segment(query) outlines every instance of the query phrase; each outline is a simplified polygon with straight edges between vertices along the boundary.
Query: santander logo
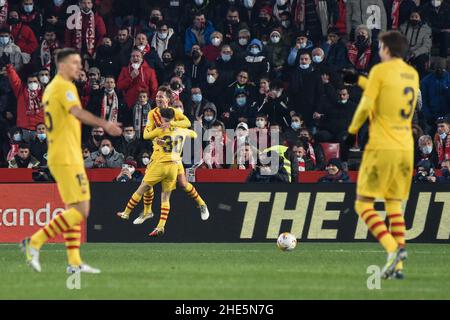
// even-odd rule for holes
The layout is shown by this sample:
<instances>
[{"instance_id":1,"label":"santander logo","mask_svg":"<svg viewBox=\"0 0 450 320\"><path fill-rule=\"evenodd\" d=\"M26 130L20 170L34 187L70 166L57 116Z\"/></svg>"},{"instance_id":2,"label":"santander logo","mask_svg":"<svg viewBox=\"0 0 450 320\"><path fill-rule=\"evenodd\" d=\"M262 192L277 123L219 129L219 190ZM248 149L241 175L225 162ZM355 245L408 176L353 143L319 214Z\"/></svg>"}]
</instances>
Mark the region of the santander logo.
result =
<instances>
[{"instance_id":1,"label":"santander logo","mask_svg":"<svg viewBox=\"0 0 450 320\"><path fill-rule=\"evenodd\" d=\"M65 209L61 207L51 208L50 202L47 202L44 207L40 208L35 211L29 208L0 208L0 226L8 227L27 226L34 226L36 225L42 227L46 225L58 214L62 213Z\"/></svg>"}]
</instances>

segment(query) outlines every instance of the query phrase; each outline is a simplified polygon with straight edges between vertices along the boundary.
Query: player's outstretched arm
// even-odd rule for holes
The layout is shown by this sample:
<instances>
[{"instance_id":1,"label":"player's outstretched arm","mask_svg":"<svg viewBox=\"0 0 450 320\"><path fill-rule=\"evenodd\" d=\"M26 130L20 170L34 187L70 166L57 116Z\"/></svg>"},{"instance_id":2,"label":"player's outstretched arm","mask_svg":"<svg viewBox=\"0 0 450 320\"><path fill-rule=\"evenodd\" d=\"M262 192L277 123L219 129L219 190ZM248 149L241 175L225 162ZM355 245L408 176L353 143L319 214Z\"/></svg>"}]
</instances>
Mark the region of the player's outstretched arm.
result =
<instances>
[{"instance_id":1,"label":"player's outstretched arm","mask_svg":"<svg viewBox=\"0 0 450 320\"><path fill-rule=\"evenodd\" d=\"M370 111L373 107L374 101L373 103L372 99L366 96L363 96L358 106L348 130L349 134L356 134L367 119L369 115Z\"/></svg>"},{"instance_id":2,"label":"player's outstretched arm","mask_svg":"<svg viewBox=\"0 0 450 320\"><path fill-rule=\"evenodd\" d=\"M171 121L171 125L174 127L183 128L187 128L191 127L191 123L189 119L181 112L178 110L176 110L175 113L175 117L173 121Z\"/></svg>"},{"instance_id":3,"label":"player's outstretched arm","mask_svg":"<svg viewBox=\"0 0 450 320\"><path fill-rule=\"evenodd\" d=\"M145 130L144 128L143 136L144 140L152 140L155 138L162 132L160 128L154 128L152 131L151 128L148 126L146 126Z\"/></svg>"},{"instance_id":4,"label":"player's outstretched arm","mask_svg":"<svg viewBox=\"0 0 450 320\"><path fill-rule=\"evenodd\" d=\"M110 122L96 116L80 107L72 107L69 112L78 119L84 124L91 126L98 127L102 127L109 135L114 136L119 136L122 134L122 130L116 123Z\"/></svg>"}]
</instances>

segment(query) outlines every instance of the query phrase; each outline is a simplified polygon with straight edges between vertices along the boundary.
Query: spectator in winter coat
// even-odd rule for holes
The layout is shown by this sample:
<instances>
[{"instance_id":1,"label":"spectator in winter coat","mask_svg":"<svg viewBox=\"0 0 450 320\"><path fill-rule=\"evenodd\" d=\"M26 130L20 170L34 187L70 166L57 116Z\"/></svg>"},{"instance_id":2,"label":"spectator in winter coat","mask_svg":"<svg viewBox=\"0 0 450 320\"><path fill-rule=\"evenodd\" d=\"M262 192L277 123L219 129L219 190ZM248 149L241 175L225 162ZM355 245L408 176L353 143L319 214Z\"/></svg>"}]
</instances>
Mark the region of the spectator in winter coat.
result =
<instances>
[{"instance_id":1,"label":"spectator in winter coat","mask_svg":"<svg viewBox=\"0 0 450 320\"><path fill-rule=\"evenodd\" d=\"M193 86L200 86L202 82L206 80L207 71L211 64L207 60L204 56L202 50L199 45L193 45L190 56L189 62L186 63L186 72L190 77Z\"/></svg>"},{"instance_id":2,"label":"spectator in winter coat","mask_svg":"<svg viewBox=\"0 0 450 320\"><path fill-rule=\"evenodd\" d=\"M128 107L131 108L137 100L139 93L142 91L148 92L152 100L155 98L158 86L155 70L149 67L149 65L143 59L141 51L137 50L133 50L131 56L129 66L123 67L117 82L117 88L124 91L125 101Z\"/></svg>"},{"instance_id":3,"label":"spectator in winter coat","mask_svg":"<svg viewBox=\"0 0 450 320\"><path fill-rule=\"evenodd\" d=\"M418 146L415 150L415 154L414 163L417 164L421 161L426 160L430 161L431 164L434 169L437 169L439 166L439 162L438 155L436 149L433 145L433 140L431 136L427 135L423 135L418 139L417 146Z\"/></svg>"},{"instance_id":4,"label":"spectator in winter coat","mask_svg":"<svg viewBox=\"0 0 450 320\"><path fill-rule=\"evenodd\" d=\"M247 29L243 29L239 31L238 35L238 39L230 44L233 52L234 52L234 57L238 60L242 60L245 55L246 54L248 45L251 39L251 34L249 30Z\"/></svg>"},{"instance_id":5,"label":"spectator in winter coat","mask_svg":"<svg viewBox=\"0 0 450 320\"><path fill-rule=\"evenodd\" d=\"M70 4L68 0L56 0L52 1L44 2L44 14L43 18L44 22L44 29L51 28L57 33L58 39L63 39L65 30L67 25L66 23L68 18L67 9Z\"/></svg>"},{"instance_id":6,"label":"spectator in winter coat","mask_svg":"<svg viewBox=\"0 0 450 320\"><path fill-rule=\"evenodd\" d=\"M157 32L153 36L150 43L150 47L155 49L160 59L163 59L163 54L166 50L170 50L174 53L180 53L179 44L180 40L173 29L169 27L168 23L164 21L160 21L157 25Z\"/></svg>"},{"instance_id":7,"label":"spectator in winter coat","mask_svg":"<svg viewBox=\"0 0 450 320\"><path fill-rule=\"evenodd\" d=\"M432 35L431 28L426 23L422 23L420 12L417 10L413 10L408 21L400 26L400 32L406 36L409 44L409 49L407 59L407 61L417 69L421 77L425 76L426 66L429 62L429 58L431 53L432 42L431 35Z\"/></svg>"},{"instance_id":8,"label":"spectator in winter coat","mask_svg":"<svg viewBox=\"0 0 450 320\"><path fill-rule=\"evenodd\" d=\"M282 33L278 30L273 30L270 35L270 40L266 48L267 54L267 58L270 64L274 78L279 79L283 78L283 71L285 71L285 67L286 61L288 54L288 48L282 40Z\"/></svg>"},{"instance_id":9,"label":"spectator in winter coat","mask_svg":"<svg viewBox=\"0 0 450 320\"><path fill-rule=\"evenodd\" d=\"M14 40L15 44L22 50L20 51L31 55L38 49L39 45L35 35L32 29L28 25L21 22L18 11L12 9L9 13L8 25L9 24L11 28L11 35Z\"/></svg>"},{"instance_id":10,"label":"spectator in winter coat","mask_svg":"<svg viewBox=\"0 0 450 320\"><path fill-rule=\"evenodd\" d=\"M336 28L330 28L328 34L327 41L322 44L322 48L324 51L326 57L326 61L331 70L336 71L349 67L349 63L347 55L347 50L346 46L344 42L339 35L339 30Z\"/></svg>"},{"instance_id":11,"label":"spectator in winter coat","mask_svg":"<svg viewBox=\"0 0 450 320\"><path fill-rule=\"evenodd\" d=\"M263 50L263 46L260 40L254 38L249 44L247 53L244 57L244 67L249 71L250 79L254 82L258 82L261 77L267 76L270 71L270 63L267 58Z\"/></svg>"},{"instance_id":12,"label":"spectator in winter coat","mask_svg":"<svg viewBox=\"0 0 450 320\"><path fill-rule=\"evenodd\" d=\"M68 19L67 23L73 27L71 28L66 28L65 37L65 46L74 48L78 50L82 56L93 57L94 54L97 47L103 43L103 38L106 34L106 28L102 17L98 13L93 11L93 0L81 0L79 3L80 10Z\"/></svg>"},{"instance_id":13,"label":"spectator in winter coat","mask_svg":"<svg viewBox=\"0 0 450 320\"><path fill-rule=\"evenodd\" d=\"M26 84L24 84L18 75L12 64L8 64L6 67L7 74L10 81L10 84L17 99L17 126L24 130L24 136L26 141L30 141L34 133L37 124L44 122L44 112L42 102L42 97L43 91L38 78L37 74L32 74L28 76Z\"/></svg>"},{"instance_id":14,"label":"spectator in winter coat","mask_svg":"<svg viewBox=\"0 0 450 320\"><path fill-rule=\"evenodd\" d=\"M450 73L445 68L446 63L445 59L442 58L437 60L434 67L435 71L422 79L420 83L420 87L422 98L422 107L421 111L425 119L427 126L434 127L434 123L437 118L445 116L450 113ZM429 132L430 134L430 130L425 130Z\"/></svg>"},{"instance_id":15,"label":"spectator in winter coat","mask_svg":"<svg viewBox=\"0 0 450 320\"><path fill-rule=\"evenodd\" d=\"M94 64L100 71L101 75L115 75L117 72L118 66L114 65L114 49L112 46L112 42L110 38L104 36L103 40L103 44L97 48L95 57Z\"/></svg>"},{"instance_id":16,"label":"spectator in winter coat","mask_svg":"<svg viewBox=\"0 0 450 320\"><path fill-rule=\"evenodd\" d=\"M47 165L47 159L48 143L46 133L46 127L44 123L41 123L36 126L36 137L30 141L30 151L33 156L39 161L41 167Z\"/></svg>"},{"instance_id":17,"label":"spectator in winter coat","mask_svg":"<svg viewBox=\"0 0 450 320\"><path fill-rule=\"evenodd\" d=\"M256 111L266 114L270 123L276 123L282 126L283 130L289 127L289 123L290 113L292 110L292 108L288 94L284 92L283 84L279 81L273 81L270 85L270 90L265 101Z\"/></svg>"},{"instance_id":18,"label":"spectator in winter coat","mask_svg":"<svg viewBox=\"0 0 450 320\"><path fill-rule=\"evenodd\" d=\"M133 49L134 41L129 32L128 28L124 27L125 28L121 28L117 31L117 35L113 42L113 50L114 54L113 59L113 63L116 67L116 72L113 74L117 77L120 72L122 67L128 65L131 52Z\"/></svg>"},{"instance_id":19,"label":"spectator in winter coat","mask_svg":"<svg viewBox=\"0 0 450 320\"><path fill-rule=\"evenodd\" d=\"M135 131L133 125L125 124L123 128L123 133L116 143L116 151L124 155L125 159L131 157L137 160L142 151L142 146L141 142L137 136Z\"/></svg>"},{"instance_id":20,"label":"spectator in winter coat","mask_svg":"<svg viewBox=\"0 0 450 320\"><path fill-rule=\"evenodd\" d=\"M417 10L417 6L414 0L383 0L385 6L387 17L387 30L395 30L399 29L401 25L407 22L410 18L411 13L415 10Z\"/></svg>"},{"instance_id":21,"label":"spectator in winter coat","mask_svg":"<svg viewBox=\"0 0 450 320\"><path fill-rule=\"evenodd\" d=\"M293 113L290 118L290 126L285 132L286 142L287 140L288 145L295 145L296 142L300 140L300 134L302 131L304 124L304 123L300 115L296 113Z\"/></svg>"},{"instance_id":22,"label":"spectator in winter coat","mask_svg":"<svg viewBox=\"0 0 450 320\"><path fill-rule=\"evenodd\" d=\"M57 41L57 37L56 33L54 29L49 27L44 30L44 36L42 41L39 47L40 67L46 69L50 71L56 71L52 70L53 64L53 58L55 55L55 51L61 47L59 42Z\"/></svg>"},{"instance_id":23,"label":"spectator in winter coat","mask_svg":"<svg viewBox=\"0 0 450 320\"><path fill-rule=\"evenodd\" d=\"M19 17L22 23L30 27L32 30L36 38L39 40L42 34L43 23L43 19L42 15L39 11L35 4L35 0L20 0L21 5L19 7Z\"/></svg>"},{"instance_id":24,"label":"spectator in winter coat","mask_svg":"<svg viewBox=\"0 0 450 320\"><path fill-rule=\"evenodd\" d=\"M248 96L253 100L255 96L256 89L254 84L250 80L248 71L242 70L238 72L236 77L236 81L231 83L226 90L226 99L225 104L230 105L234 103L234 99L237 93L242 91L246 91Z\"/></svg>"},{"instance_id":25,"label":"spectator in winter coat","mask_svg":"<svg viewBox=\"0 0 450 320\"><path fill-rule=\"evenodd\" d=\"M248 24L240 20L240 15L239 10L235 7L230 7L226 14L226 18L224 22L218 26L218 30L219 29L223 35L223 42L227 44L238 40L238 35L240 30L244 29L248 29Z\"/></svg>"},{"instance_id":26,"label":"spectator in winter coat","mask_svg":"<svg viewBox=\"0 0 450 320\"><path fill-rule=\"evenodd\" d=\"M372 39L376 39L380 31L387 31L387 17L384 4L382 0L348 0L346 4L346 22L347 34L350 35L350 39L353 40L356 35L358 26L363 25L369 30L370 36Z\"/></svg>"},{"instance_id":27,"label":"spectator in winter coat","mask_svg":"<svg viewBox=\"0 0 450 320\"><path fill-rule=\"evenodd\" d=\"M294 111L302 115L305 122L306 127L313 127L314 125L312 116L315 111L317 111L320 105L323 94L323 87L321 75L312 65L311 56L308 52L300 53L300 64L293 72L290 89L291 100L293 103Z\"/></svg>"},{"instance_id":28,"label":"spectator in winter coat","mask_svg":"<svg viewBox=\"0 0 450 320\"><path fill-rule=\"evenodd\" d=\"M222 114L222 119L227 129L237 128L236 127L239 122L244 122L251 125L253 127L255 121L256 113L256 109L254 106L255 102L252 100L250 98L246 91L241 91L236 94L233 104Z\"/></svg>"},{"instance_id":29,"label":"spectator in winter coat","mask_svg":"<svg viewBox=\"0 0 450 320\"><path fill-rule=\"evenodd\" d=\"M19 151L17 155L15 155L13 159L9 161L9 168L38 168L39 166L39 162L36 158L31 155L29 145L25 143L21 143L19 146Z\"/></svg>"},{"instance_id":30,"label":"spectator in winter coat","mask_svg":"<svg viewBox=\"0 0 450 320\"><path fill-rule=\"evenodd\" d=\"M213 123L215 123L217 119L217 111L216 107L213 103L209 102L204 105L204 106L201 110L199 115L196 119L196 121L200 121L202 127L204 133L204 131L212 128Z\"/></svg>"},{"instance_id":31,"label":"spectator in winter coat","mask_svg":"<svg viewBox=\"0 0 450 320\"><path fill-rule=\"evenodd\" d=\"M0 28L0 58L4 54L8 56L8 63L11 63L16 71L20 71L24 65L29 63L31 58L29 54L22 52L20 48L14 43L11 37L10 29L6 27L7 28ZM5 66L6 61L5 61L1 67Z\"/></svg>"},{"instance_id":32,"label":"spectator in winter coat","mask_svg":"<svg viewBox=\"0 0 450 320\"><path fill-rule=\"evenodd\" d=\"M211 44L206 45L202 50L203 53L205 57L209 62L213 63L220 55L220 47L223 41L223 36L220 32L216 31L211 34L211 38L210 40Z\"/></svg>"},{"instance_id":33,"label":"spectator in winter coat","mask_svg":"<svg viewBox=\"0 0 450 320\"><path fill-rule=\"evenodd\" d=\"M343 167L341 162L338 158L333 158L328 161L326 168L326 171L329 173L325 176L320 178L318 182L321 183L345 183L350 181L350 179L348 175L344 170L343 172Z\"/></svg>"},{"instance_id":34,"label":"spectator in winter coat","mask_svg":"<svg viewBox=\"0 0 450 320\"><path fill-rule=\"evenodd\" d=\"M136 136L140 139L143 139L143 133L148 120L148 114L151 110L151 101L149 98L149 94L145 91L141 91L138 96L138 100L132 109L132 113L131 117Z\"/></svg>"},{"instance_id":35,"label":"spectator in winter coat","mask_svg":"<svg viewBox=\"0 0 450 320\"><path fill-rule=\"evenodd\" d=\"M313 44L312 42L308 37L308 33L306 32L300 32L296 39L296 43L295 43L294 47L291 48L287 61L289 66L293 66L298 65L299 59L299 52L304 52L306 51L311 52L313 48Z\"/></svg>"},{"instance_id":36,"label":"spectator in winter coat","mask_svg":"<svg viewBox=\"0 0 450 320\"><path fill-rule=\"evenodd\" d=\"M448 1L436 0L431 0L423 5L422 10L423 20L428 23L432 30L433 44L439 44L439 53L440 57L446 58L447 56L450 28L450 5Z\"/></svg>"},{"instance_id":37,"label":"spectator in winter coat","mask_svg":"<svg viewBox=\"0 0 450 320\"><path fill-rule=\"evenodd\" d=\"M85 161L85 168L120 168L124 161L124 155L114 150L112 143L109 139L104 139L101 141L100 148L96 151L91 153L89 157Z\"/></svg>"},{"instance_id":38,"label":"spectator in winter coat","mask_svg":"<svg viewBox=\"0 0 450 320\"><path fill-rule=\"evenodd\" d=\"M259 16L257 21L252 27L251 33L254 39L258 39L269 38L270 33L273 29L278 27L279 23L274 19L272 15L273 11L272 7L268 6L264 6L259 9Z\"/></svg>"},{"instance_id":39,"label":"spectator in winter coat","mask_svg":"<svg viewBox=\"0 0 450 320\"><path fill-rule=\"evenodd\" d=\"M143 58L148 64L151 68L155 70L157 76L158 82L162 77L162 73L163 67L162 62L156 51L151 47L147 37L144 33L138 33L135 38L134 47L141 51Z\"/></svg>"},{"instance_id":40,"label":"spectator in winter coat","mask_svg":"<svg viewBox=\"0 0 450 320\"><path fill-rule=\"evenodd\" d=\"M325 157L323 149L320 144L315 142L310 132L307 128L301 128L299 135L299 139L305 144L307 155L313 162L315 166L315 170L323 170L325 167Z\"/></svg>"},{"instance_id":41,"label":"spectator in winter coat","mask_svg":"<svg viewBox=\"0 0 450 320\"><path fill-rule=\"evenodd\" d=\"M353 67L359 72L366 73L370 71L371 67L380 61L378 53L378 40L372 40L370 31L365 25L361 25L356 28L355 35L355 41L348 44L348 58Z\"/></svg>"},{"instance_id":42,"label":"spectator in winter coat","mask_svg":"<svg viewBox=\"0 0 450 320\"><path fill-rule=\"evenodd\" d=\"M437 127L437 131L435 137L434 142L438 156L439 166L445 160L450 159L450 119L448 118L440 117L436 122Z\"/></svg>"},{"instance_id":43,"label":"spectator in winter coat","mask_svg":"<svg viewBox=\"0 0 450 320\"><path fill-rule=\"evenodd\" d=\"M209 101L215 104L219 111L222 111L224 103L226 99L225 94L225 89L226 87L223 82L218 70L215 66L208 67L206 81L201 85L201 89L205 98Z\"/></svg>"},{"instance_id":44,"label":"spectator in winter coat","mask_svg":"<svg viewBox=\"0 0 450 320\"><path fill-rule=\"evenodd\" d=\"M199 12L195 14L193 21L193 25L186 30L185 35L185 42L184 49L186 56L190 53L194 45L198 45L202 47L211 43L211 34L215 31L213 24L205 19L205 15Z\"/></svg>"},{"instance_id":45,"label":"spectator in winter coat","mask_svg":"<svg viewBox=\"0 0 450 320\"><path fill-rule=\"evenodd\" d=\"M215 66L216 66L220 75L220 81L226 86L233 82L236 79L236 75L240 66L239 67L239 62L234 53L230 45L223 45L221 48L221 52L219 57L215 62Z\"/></svg>"},{"instance_id":46,"label":"spectator in winter coat","mask_svg":"<svg viewBox=\"0 0 450 320\"><path fill-rule=\"evenodd\" d=\"M208 100L204 98L201 88L197 86L193 86L191 89L191 95L190 100L186 105L184 114L188 117L191 122L198 119L202 113L203 109L208 102Z\"/></svg>"}]
</instances>

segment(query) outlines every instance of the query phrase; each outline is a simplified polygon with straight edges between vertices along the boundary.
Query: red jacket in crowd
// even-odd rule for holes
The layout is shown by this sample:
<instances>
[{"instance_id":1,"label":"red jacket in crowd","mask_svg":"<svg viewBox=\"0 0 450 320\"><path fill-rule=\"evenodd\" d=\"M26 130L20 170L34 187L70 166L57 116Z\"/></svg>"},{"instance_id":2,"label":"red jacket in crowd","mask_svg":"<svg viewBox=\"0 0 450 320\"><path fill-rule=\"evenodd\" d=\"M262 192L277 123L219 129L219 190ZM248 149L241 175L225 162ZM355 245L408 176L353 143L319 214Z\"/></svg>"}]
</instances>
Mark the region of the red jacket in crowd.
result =
<instances>
[{"instance_id":1,"label":"red jacket in crowd","mask_svg":"<svg viewBox=\"0 0 450 320\"><path fill-rule=\"evenodd\" d=\"M16 24L18 25L11 26L11 34L14 40L14 42L21 50L23 52L30 54L34 53L38 49L39 45L36 38L34 33L30 27L22 23Z\"/></svg>"},{"instance_id":2,"label":"red jacket in crowd","mask_svg":"<svg viewBox=\"0 0 450 320\"><path fill-rule=\"evenodd\" d=\"M6 68L7 74L13 91L17 99L17 127L23 128L34 131L38 123L44 122L44 112L42 102L41 104L43 91L42 89L37 90L35 97L31 96L27 84L23 84L20 78L16 72L12 64L8 64Z\"/></svg>"},{"instance_id":3,"label":"red jacket in crowd","mask_svg":"<svg viewBox=\"0 0 450 320\"><path fill-rule=\"evenodd\" d=\"M156 75L155 70L152 68L144 61L139 69L139 75L132 80L131 74L132 68L130 63L128 66L122 68L117 83L117 89L124 91L124 99L128 107L131 108L134 106L137 101L139 93L142 91L148 92L150 98L154 100L155 99L158 87L158 83Z\"/></svg>"}]
</instances>

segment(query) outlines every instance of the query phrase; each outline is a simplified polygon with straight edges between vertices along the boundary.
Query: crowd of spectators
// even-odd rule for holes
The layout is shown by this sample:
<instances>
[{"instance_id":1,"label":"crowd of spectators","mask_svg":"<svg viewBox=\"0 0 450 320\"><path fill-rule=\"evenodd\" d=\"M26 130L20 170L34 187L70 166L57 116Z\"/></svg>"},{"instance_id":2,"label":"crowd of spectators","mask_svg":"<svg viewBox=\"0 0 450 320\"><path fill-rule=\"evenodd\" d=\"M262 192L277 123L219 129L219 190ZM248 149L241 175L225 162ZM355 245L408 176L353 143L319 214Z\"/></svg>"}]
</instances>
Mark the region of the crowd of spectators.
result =
<instances>
[{"instance_id":1,"label":"crowd of spectators","mask_svg":"<svg viewBox=\"0 0 450 320\"><path fill-rule=\"evenodd\" d=\"M258 166L258 153L274 153L285 165L279 167L280 181L293 181L298 171L327 170L328 174L321 180L329 182L344 182L348 180L346 169L350 146L344 143L346 132L362 93L357 85L345 82L341 71L349 68L365 76L375 64L379 63L377 34L387 30L398 30L408 38L409 50L406 61L417 69L421 77L419 101L413 123L416 142L416 163L422 165L421 169L441 169L447 176L450 156L450 74L447 70L447 57L450 34L450 0L138 0L130 1L108 0L0 0L0 167L29 168L45 167L47 145L42 96L45 87L56 73L54 55L63 47L76 47L83 59L83 69L76 84L84 108L105 119L123 124L123 136L118 139L107 138L102 128L83 127L83 152L86 168L123 168L116 181L141 180L136 168L145 167L152 153L152 144L142 139L148 113L155 105L155 96L159 86L164 85L170 88L173 98L172 105L182 110L193 124L215 132L224 148L232 144L234 164L217 161L217 143L213 149L207 140L203 142L201 165L206 168L222 168L255 169L252 179L267 169ZM326 159L320 143L340 143L339 159ZM358 145L363 147L369 133L366 124L358 134ZM234 129L235 135L229 140L226 132ZM256 143L247 138L256 135Z\"/></svg>"}]
</instances>

